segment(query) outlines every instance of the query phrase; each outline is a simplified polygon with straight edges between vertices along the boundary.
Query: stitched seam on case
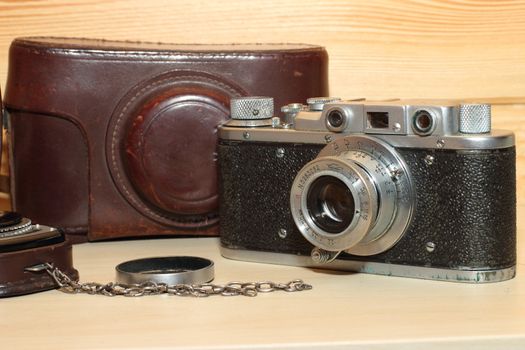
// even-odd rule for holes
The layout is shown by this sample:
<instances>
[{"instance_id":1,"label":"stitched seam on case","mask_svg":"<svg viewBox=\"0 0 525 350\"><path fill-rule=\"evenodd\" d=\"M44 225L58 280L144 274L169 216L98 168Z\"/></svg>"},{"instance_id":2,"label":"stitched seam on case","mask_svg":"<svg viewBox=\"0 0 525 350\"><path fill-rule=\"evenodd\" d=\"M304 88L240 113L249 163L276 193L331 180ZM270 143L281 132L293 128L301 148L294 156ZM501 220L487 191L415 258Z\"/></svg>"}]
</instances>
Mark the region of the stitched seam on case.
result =
<instances>
[{"instance_id":1,"label":"stitched seam on case","mask_svg":"<svg viewBox=\"0 0 525 350\"><path fill-rule=\"evenodd\" d=\"M9 107L14 110L24 113L36 114L53 118L65 120L75 126L82 136L82 151L85 152L87 163L87 192L89 197L91 191L91 159L90 142L83 124L80 121L76 116L64 112L55 112L43 111L39 109L23 108L17 105L9 106ZM85 233L89 231L88 227L90 226L91 218L91 204L88 196L87 201L88 211L87 216L88 226L79 226L73 228L75 229L84 229ZM12 188L15 188L13 183L11 183ZM14 182L15 178L13 175L12 179ZM14 157L10 157L11 161Z\"/></svg>"},{"instance_id":2,"label":"stitched seam on case","mask_svg":"<svg viewBox=\"0 0 525 350\"><path fill-rule=\"evenodd\" d=\"M121 134L122 122L124 116L130 105L149 88L160 85L166 82L180 80L186 78L195 79L200 81L204 80L218 85L235 95L239 93L230 87L218 81L206 77L191 75L183 75L175 78L165 78L151 83L141 88L126 104L122 109L116 121L111 140L111 154L112 168L117 178L116 180L120 185L121 189L125 192L126 198L130 199L134 204L138 208L145 211L152 216L180 223L187 223L192 221L187 221L175 220L169 216L165 216L153 211L142 203L138 201L135 195L128 190L128 188L124 182L123 177L118 166L116 158L116 147L118 144L118 138ZM203 215L206 219L214 218L212 215Z\"/></svg>"},{"instance_id":3,"label":"stitched seam on case","mask_svg":"<svg viewBox=\"0 0 525 350\"><path fill-rule=\"evenodd\" d=\"M67 234L84 233L88 231L88 226L65 226L60 228L65 231L66 235Z\"/></svg>"},{"instance_id":4,"label":"stitched seam on case","mask_svg":"<svg viewBox=\"0 0 525 350\"><path fill-rule=\"evenodd\" d=\"M78 37L74 38L55 36L28 36L16 38L14 41L18 44L34 47L49 47L50 41L53 40L71 40L84 41L92 43L100 43L120 45L128 44L129 45L156 45L160 47L165 46L184 46L207 47L231 47L254 46L276 46L292 46L303 47L301 48L288 50L297 50L313 48L324 48L321 46L316 44L312 44L297 42L269 42L271 43L257 42L231 43L175 43L132 40L109 40L98 38L94 38ZM70 43L62 43L63 46L71 45L68 48L74 48L74 46L87 46L83 45ZM60 45L59 43L55 43L56 45Z\"/></svg>"},{"instance_id":5,"label":"stitched seam on case","mask_svg":"<svg viewBox=\"0 0 525 350\"><path fill-rule=\"evenodd\" d=\"M210 63L215 61L206 62L201 59L206 58L214 60L219 59L241 59L264 58L278 58L282 57L305 58L319 55L324 53L325 49L320 46L312 45L308 47L293 49L269 50L265 51L257 50L245 50L240 52L233 50L231 52L219 51L215 53L211 52L207 52L176 50L142 50L122 48L121 50L117 49L94 49L50 47L43 43L20 40L13 43L13 45L19 47L39 52L56 55L63 55L72 58L76 56L82 58L97 57L107 59L121 59L130 58L134 59L138 58L163 58L169 60L176 60L197 58L201 63ZM267 45L282 45L284 44L265 44ZM305 44L289 44L292 45L307 45ZM173 45L177 45L167 43L166 46ZM162 46L161 42L158 46ZM203 46L211 46L207 44Z\"/></svg>"},{"instance_id":6,"label":"stitched seam on case","mask_svg":"<svg viewBox=\"0 0 525 350\"><path fill-rule=\"evenodd\" d=\"M220 54L198 53L189 53L177 54L165 52L154 52L138 51L134 52L124 51L112 51L100 52L80 50L69 50L49 49L44 52L52 54L59 54L73 58L76 56L80 58L85 58L89 57L122 60L126 58L134 59L139 58L153 58L178 61L183 60L198 60L198 62L207 63L212 63L219 59L258 59L269 58L273 59L285 57L298 58L306 58L314 56L318 53L296 54L292 52L287 52L278 54L274 53L254 53ZM208 59L211 61L203 61L203 59Z\"/></svg>"}]
</instances>

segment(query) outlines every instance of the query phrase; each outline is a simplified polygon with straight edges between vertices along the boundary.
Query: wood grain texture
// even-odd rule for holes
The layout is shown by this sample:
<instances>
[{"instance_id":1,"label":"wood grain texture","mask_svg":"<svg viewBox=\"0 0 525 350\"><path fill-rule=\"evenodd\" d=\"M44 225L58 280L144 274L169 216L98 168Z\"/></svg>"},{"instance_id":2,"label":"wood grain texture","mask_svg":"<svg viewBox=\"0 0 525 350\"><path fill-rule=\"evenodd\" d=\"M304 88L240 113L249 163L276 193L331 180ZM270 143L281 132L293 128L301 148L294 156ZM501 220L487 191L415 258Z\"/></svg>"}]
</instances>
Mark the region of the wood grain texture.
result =
<instances>
[{"instance_id":1,"label":"wood grain texture","mask_svg":"<svg viewBox=\"0 0 525 350\"><path fill-rule=\"evenodd\" d=\"M400 1L377 0L365 1L325 0L241 1L181 0L177 1L157 0L83 0L73 1L51 0L47 1L0 1L0 81L5 81L7 51L10 41L16 36L39 35L72 36L189 43L246 42L308 42L327 46L331 59L331 82L332 94L347 97L450 97L501 98L512 101L523 100L525 93L525 1L500 1L438 1L422 0Z\"/></svg>"},{"instance_id":2,"label":"wood grain texture","mask_svg":"<svg viewBox=\"0 0 525 350\"><path fill-rule=\"evenodd\" d=\"M19 36L42 35L89 37L123 40L135 40L189 43L264 42L306 42L324 45L328 50L330 57L330 86L332 94L347 98L356 97L378 98L391 97L424 98L477 98L498 103L512 103L525 102L525 1L484 1L480 0L444 1L416 0L405 1L381 0L360 1L356 0L311 0L253 1L231 0L222 2L207 0L81 0L17 1L0 1L0 83L5 81L7 70L7 51L12 39ZM525 108L519 104L495 111L494 127L515 129L518 134L518 177L524 179L525 150L521 143L525 138ZM6 173L4 164L2 173Z\"/></svg>"},{"instance_id":3,"label":"wood grain texture","mask_svg":"<svg viewBox=\"0 0 525 350\"><path fill-rule=\"evenodd\" d=\"M122 261L150 256L193 255L207 257L215 262L215 282L266 280L285 282L298 277L313 285L313 290L297 293L265 293L254 298L242 297L217 297L202 298L159 296L136 298L71 295L53 291L26 296L0 300L0 334L3 349L116 349L211 349L215 350L236 349L264 350L277 349L330 349L334 350L353 349L383 350L402 349L445 349L449 350L488 349L522 350L525 345L525 264L521 256L516 278L505 282L477 285L339 272L275 265L250 263L225 259L219 255L218 242L215 238L201 238L89 243L75 246L73 252L76 266L82 281L108 282L115 279L115 266Z\"/></svg>"}]
</instances>

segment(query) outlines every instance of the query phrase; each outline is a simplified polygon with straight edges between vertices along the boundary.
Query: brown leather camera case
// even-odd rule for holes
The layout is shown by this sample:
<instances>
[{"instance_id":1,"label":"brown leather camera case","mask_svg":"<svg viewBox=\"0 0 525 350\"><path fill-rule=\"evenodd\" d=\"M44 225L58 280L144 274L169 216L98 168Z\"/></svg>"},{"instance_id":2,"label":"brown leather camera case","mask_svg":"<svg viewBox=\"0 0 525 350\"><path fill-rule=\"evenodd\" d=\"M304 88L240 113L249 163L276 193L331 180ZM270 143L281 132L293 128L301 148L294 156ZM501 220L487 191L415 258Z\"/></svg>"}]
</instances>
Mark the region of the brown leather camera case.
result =
<instances>
[{"instance_id":1,"label":"brown leather camera case","mask_svg":"<svg viewBox=\"0 0 525 350\"><path fill-rule=\"evenodd\" d=\"M177 45L62 38L19 38L11 44L5 104L9 113L11 157L11 189L14 209L40 223L62 228L78 241L87 233L90 240L137 236L174 235L217 235L218 209L216 163L216 127L228 119L230 98L235 96L258 95L274 97L276 110L288 103L305 101L307 97L328 95L328 56L322 47L299 44L201 45Z\"/></svg>"}]
</instances>

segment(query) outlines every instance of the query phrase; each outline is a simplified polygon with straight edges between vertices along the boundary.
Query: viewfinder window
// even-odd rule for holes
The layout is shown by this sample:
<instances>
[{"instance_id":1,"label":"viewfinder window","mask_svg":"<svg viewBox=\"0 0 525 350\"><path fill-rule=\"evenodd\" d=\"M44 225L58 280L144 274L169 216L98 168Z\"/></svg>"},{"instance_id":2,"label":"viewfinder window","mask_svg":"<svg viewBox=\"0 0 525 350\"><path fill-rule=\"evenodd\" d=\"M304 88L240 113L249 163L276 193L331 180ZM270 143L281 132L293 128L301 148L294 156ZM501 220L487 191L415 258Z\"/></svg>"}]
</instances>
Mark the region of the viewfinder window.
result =
<instances>
[{"instance_id":1,"label":"viewfinder window","mask_svg":"<svg viewBox=\"0 0 525 350\"><path fill-rule=\"evenodd\" d=\"M388 129L389 125L389 113L387 112L367 112L367 120L368 128L381 129Z\"/></svg>"}]
</instances>

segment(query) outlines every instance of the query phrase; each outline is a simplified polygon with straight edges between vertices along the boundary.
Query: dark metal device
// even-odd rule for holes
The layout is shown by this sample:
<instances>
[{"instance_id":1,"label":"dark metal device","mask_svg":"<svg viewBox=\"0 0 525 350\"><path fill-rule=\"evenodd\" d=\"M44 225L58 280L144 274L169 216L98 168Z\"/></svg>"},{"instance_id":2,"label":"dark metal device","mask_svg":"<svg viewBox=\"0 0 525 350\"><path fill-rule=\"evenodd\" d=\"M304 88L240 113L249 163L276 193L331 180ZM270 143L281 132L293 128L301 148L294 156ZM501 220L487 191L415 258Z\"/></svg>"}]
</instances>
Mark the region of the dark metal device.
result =
<instances>
[{"instance_id":1,"label":"dark metal device","mask_svg":"<svg viewBox=\"0 0 525 350\"><path fill-rule=\"evenodd\" d=\"M411 101L370 102L362 100L347 101L325 98L308 99L308 105L295 104L283 107L287 117L260 119L269 101L264 98L251 97L231 105L243 105L242 109L232 108L232 121L224 125L219 132L221 247L224 257L252 261L329 268L380 274L468 282L489 282L510 279L515 275L516 246L515 140L511 131L491 130L490 104L460 104L455 102Z\"/></svg>"},{"instance_id":2,"label":"dark metal device","mask_svg":"<svg viewBox=\"0 0 525 350\"><path fill-rule=\"evenodd\" d=\"M42 245L64 241L64 237L57 229L43 225L33 224L30 219L23 217L19 214L14 212L0 212L0 253L8 251L13 251L21 249L20 246L27 250L27 247L34 247Z\"/></svg>"},{"instance_id":3,"label":"dark metal device","mask_svg":"<svg viewBox=\"0 0 525 350\"><path fill-rule=\"evenodd\" d=\"M72 267L72 252L71 245L59 230L44 225L34 224L27 218L13 212L0 212L0 298L27 294L57 288L55 281L46 273L31 269L36 265L44 263L61 269L74 279L78 279L78 272Z\"/></svg>"}]
</instances>

